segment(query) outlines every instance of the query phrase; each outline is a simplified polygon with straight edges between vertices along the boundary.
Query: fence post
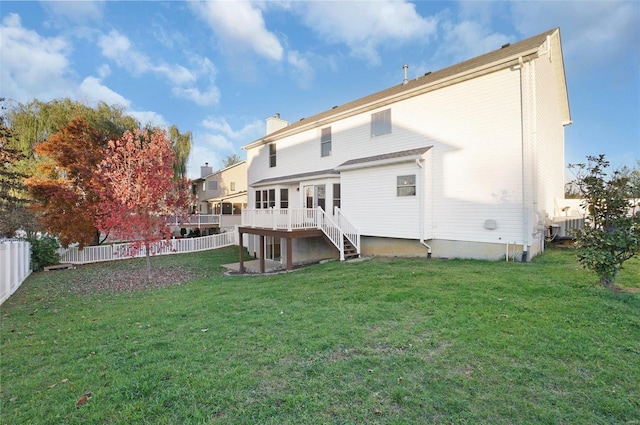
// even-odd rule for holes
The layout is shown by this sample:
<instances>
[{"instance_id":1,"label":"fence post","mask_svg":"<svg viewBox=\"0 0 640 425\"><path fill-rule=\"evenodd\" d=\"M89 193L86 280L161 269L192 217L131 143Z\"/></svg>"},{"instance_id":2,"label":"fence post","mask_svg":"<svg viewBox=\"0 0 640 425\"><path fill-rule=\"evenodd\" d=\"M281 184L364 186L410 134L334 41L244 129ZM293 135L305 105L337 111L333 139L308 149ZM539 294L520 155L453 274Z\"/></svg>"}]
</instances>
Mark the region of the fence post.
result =
<instances>
[{"instance_id":1,"label":"fence post","mask_svg":"<svg viewBox=\"0 0 640 425\"><path fill-rule=\"evenodd\" d=\"M9 297L11 285L10 278L10 249L9 245L4 243L0 243L0 268L2 275L0 278L2 282L2 286L0 289L0 302Z\"/></svg>"}]
</instances>

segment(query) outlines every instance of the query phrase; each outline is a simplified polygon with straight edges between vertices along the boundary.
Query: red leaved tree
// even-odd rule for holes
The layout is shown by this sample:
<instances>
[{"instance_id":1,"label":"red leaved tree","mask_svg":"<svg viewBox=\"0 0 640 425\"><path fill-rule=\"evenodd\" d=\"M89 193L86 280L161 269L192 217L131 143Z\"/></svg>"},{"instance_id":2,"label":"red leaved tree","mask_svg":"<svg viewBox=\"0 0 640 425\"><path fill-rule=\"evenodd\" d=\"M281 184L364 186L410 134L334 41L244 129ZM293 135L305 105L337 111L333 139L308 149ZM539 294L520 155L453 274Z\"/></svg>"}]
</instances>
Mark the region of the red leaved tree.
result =
<instances>
[{"instance_id":1,"label":"red leaved tree","mask_svg":"<svg viewBox=\"0 0 640 425\"><path fill-rule=\"evenodd\" d=\"M146 253L147 275L151 279L151 270L150 255L165 244L171 243L167 218L186 214L189 206L189 182L185 179L175 180L174 175L175 155L164 131L137 130L133 132L127 131L120 139L109 141L104 158L100 165L99 179L100 183L101 213L98 221L100 229L110 229L111 235L132 242L133 250L128 254L135 256L143 247Z\"/></svg>"},{"instance_id":2,"label":"red leaved tree","mask_svg":"<svg viewBox=\"0 0 640 425\"><path fill-rule=\"evenodd\" d=\"M35 199L34 208L39 215L39 220L48 232L59 236L64 247L72 242L78 242L81 246L98 244L100 233L96 226L96 214L99 210L97 205L100 201L97 191L95 175L98 165L102 160L107 137L91 127L85 119L78 116L67 125L62 127L59 132L52 135L45 141L36 145L34 150L41 158L35 175L26 180L26 185Z\"/></svg>"}]
</instances>

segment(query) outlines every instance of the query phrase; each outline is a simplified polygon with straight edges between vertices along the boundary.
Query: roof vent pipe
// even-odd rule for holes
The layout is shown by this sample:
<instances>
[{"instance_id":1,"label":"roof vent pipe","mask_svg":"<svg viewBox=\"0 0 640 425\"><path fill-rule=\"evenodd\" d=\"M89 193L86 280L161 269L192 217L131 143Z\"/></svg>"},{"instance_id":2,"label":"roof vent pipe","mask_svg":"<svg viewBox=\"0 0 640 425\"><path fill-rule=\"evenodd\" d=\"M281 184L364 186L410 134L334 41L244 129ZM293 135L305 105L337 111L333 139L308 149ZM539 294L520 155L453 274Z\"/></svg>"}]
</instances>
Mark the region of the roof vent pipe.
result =
<instances>
[{"instance_id":1,"label":"roof vent pipe","mask_svg":"<svg viewBox=\"0 0 640 425\"><path fill-rule=\"evenodd\" d=\"M403 65L404 76L403 85L408 83L408 65L406 64Z\"/></svg>"}]
</instances>

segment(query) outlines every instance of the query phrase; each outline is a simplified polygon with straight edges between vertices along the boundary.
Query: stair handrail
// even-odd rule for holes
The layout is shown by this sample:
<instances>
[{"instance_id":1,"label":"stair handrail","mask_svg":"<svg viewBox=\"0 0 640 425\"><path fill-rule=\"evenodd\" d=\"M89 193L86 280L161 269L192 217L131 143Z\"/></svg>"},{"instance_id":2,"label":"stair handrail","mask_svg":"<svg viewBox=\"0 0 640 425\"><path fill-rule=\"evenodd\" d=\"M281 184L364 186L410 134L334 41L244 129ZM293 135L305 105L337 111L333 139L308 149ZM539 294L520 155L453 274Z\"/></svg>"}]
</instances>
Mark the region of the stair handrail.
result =
<instances>
[{"instance_id":1,"label":"stair handrail","mask_svg":"<svg viewBox=\"0 0 640 425\"><path fill-rule=\"evenodd\" d=\"M358 255L362 254L361 253L360 234L358 230L348 219L342 212L339 207L335 206L334 209L334 218L336 219L338 226L343 234L356 249Z\"/></svg>"},{"instance_id":2,"label":"stair handrail","mask_svg":"<svg viewBox=\"0 0 640 425\"><path fill-rule=\"evenodd\" d=\"M336 246L339 251L340 255L340 260L344 262L344 242L343 233L341 229L322 208L323 207L318 207L318 226L331 242Z\"/></svg>"}]
</instances>

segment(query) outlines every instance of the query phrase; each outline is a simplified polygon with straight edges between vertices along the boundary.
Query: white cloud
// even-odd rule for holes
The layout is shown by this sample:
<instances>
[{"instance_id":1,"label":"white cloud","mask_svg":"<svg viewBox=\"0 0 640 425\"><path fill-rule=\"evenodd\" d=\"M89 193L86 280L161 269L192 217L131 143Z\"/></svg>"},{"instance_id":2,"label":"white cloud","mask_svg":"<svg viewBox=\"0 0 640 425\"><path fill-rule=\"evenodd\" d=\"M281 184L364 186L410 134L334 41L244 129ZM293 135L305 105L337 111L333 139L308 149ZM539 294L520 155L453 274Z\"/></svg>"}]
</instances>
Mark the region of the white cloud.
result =
<instances>
[{"instance_id":1,"label":"white cloud","mask_svg":"<svg viewBox=\"0 0 640 425\"><path fill-rule=\"evenodd\" d=\"M95 106L100 101L107 103L109 105L118 105L128 109L130 106L130 101L114 91L102 84L102 82L99 78L93 77L86 77L80 85L78 89L79 98L83 101Z\"/></svg>"},{"instance_id":2,"label":"white cloud","mask_svg":"<svg viewBox=\"0 0 640 425\"><path fill-rule=\"evenodd\" d=\"M69 96L73 91L73 83L68 79L69 69L69 61L67 57L71 52L71 45L62 37L43 37L34 31L29 30L23 27L19 15L11 13L4 18L0 26L0 56L2 64L0 74L0 85L2 89L2 96L22 102L37 98L41 100L50 100L54 98Z\"/></svg>"},{"instance_id":3,"label":"white cloud","mask_svg":"<svg viewBox=\"0 0 640 425\"><path fill-rule=\"evenodd\" d=\"M220 98L220 92L215 84L216 68L207 58L192 55L189 59L192 70L178 64L169 64L159 60L155 60L134 48L128 37L113 29L109 34L101 36L98 42L104 56L130 72L134 75L139 76L150 73L158 75L164 78L173 85L172 92L175 96L190 100L199 105L205 106L217 104Z\"/></svg>"},{"instance_id":4,"label":"white cloud","mask_svg":"<svg viewBox=\"0 0 640 425\"><path fill-rule=\"evenodd\" d=\"M54 21L65 20L75 23L85 23L88 21L98 21L102 19L103 13L104 1L74 0L68 0L66 1L41 1L40 3L44 8L52 17Z\"/></svg>"},{"instance_id":5,"label":"white cloud","mask_svg":"<svg viewBox=\"0 0 640 425\"><path fill-rule=\"evenodd\" d=\"M220 168L225 158L237 152L239 147L252 141L264 134L265 130L265 123L261 120L255 120L240 126L241 127L235 130L225 117L208 117L200 123L205 131L194 131L192 150L188 165L188 173L190 178L196 178L200 177L200 166L207 162L215 169Z\"/></svg>"},{"instance_id":6,"label":"white cloud","mask_svg":"<svg viewBox=\"0 0 640 425\"><path fill-rule=\"evenodd\" d=\"M174 84L186 84L195 82L195 76L188 70L182 66L176 64L170 65L160 61L156 63L148 56L134 49L129 39L114 29L109 34L101 36L98 42L98 46L102 49L102 54L113 61L118 65L130 71L135 75L141 75L147 73L156 73L165 77Z\"/></svg>"},{"instance_id":7,"label":"white cloud","mask_svg":"<svg viewBox=\"0 0 640 425\"><path fill-rule=\"evenodd\" d=\"M294 50L292 50L287 53L287 62L292 68L293 77L297 82L299 87L304 88L309 88L314 78L315 74L314 70L311 66L308 59L298 52Z\"/></svg>"},{"instance_id":8,"label":"white cloud","mask_svg":"<svg viewBox=\"0 0 640 425\"><path fill-rule=\"evenodd\" d=\"M219 38L227 54L233 54L240 50L251 50L260 56L271 60L280 61L283 57L284 49L276 36L271 32L267 30L261 11L256 4L246 1L212 1L210 2L191 2L192 9L197 16L205 20Z\"/></svg>"},{"instance_id":9,"label":"white cloud","mask_svg":"<svg viewBox=\"0 0 640 425\"><path fill-rule=\"evenodd\" d=\"M403 1L393 1L385 0L372 2L358 2L354 1L344 2L303 2L292 4L296 11L301 14L306 25L312 29L324 39L334 43L343 43L347 45L354 56L363 58L374 64L378 64L380 60L377 50L382 45L386 46L392 43L400 43L418 38L425 38L435 33L436 29L436 18L424 18L417 13L414 4Z\"/></svg>"},{"instance_id":10,"label":"white cloud","mask_svg":"<svg viewBox=\"0 0 640 425\"><path fill-rule=\"evenodd\" d=\"M133 116L143 127L148 124L152 126L164 128L168 128L169 126L164 117L160 114L153 111L140 111L128 110L126 114Z\"/></svg>"},{"instance_id":11,"label":"white cloud","mask_svg":"<svg viewBox=\"0 0 640 425\"><path fill-rule=\"evenodd\" d=\"M472 58L498 49L503 45L512 41L512 37L495 32L477 22L465 20L458 23L453 23L449 20L442 23L443 42L437 50L435 59L442 62L439 68Z\"/></svg>"},{"instance_id":12,"label":"white cloud","mask_svg":"<svg viewBox=\"0 0 640 425\"><path fill-rule=\"evenodd\" d=\"M203 127L215 133L222 134L226 138L244 143L247 143L257 138L265 132L265 123L261 120L256 120L245 125L240 130L233 130L225 117L209 117L201 122Z\"/></svg>"},{"instance_id":13,"label":"white cloud","mask_svg":"<svg viewBox=\"0 0 640 425\"><path fill-rule=\"evenodd\" d=\"M108 64L102 64L97 68L97 72L99 76L101 79L105 78L111 74L111 70Z\"/></svg>"},{"instance_id":14,"label":"white cloud","mask_svg":"<svg viewBox=\"0 0 640 425\"><path fill-rule=\"evenodd\" d=\"M591 1L587 3L579 2L516 2L511 5L514 25L523 36L531 36L560 25L563 47L566 58L576 60L579 67L589 67L603 65L608 68L608 62L614 58L622 60L633 58L633 62L637 65L640 54L638 47L640 40L640 2L603 1Z\"/></svg>"},{"instance_id":15,"label":"white cloud","mask_svg":"<svg viewBox=\"0 0 640 425\"><path fill-rule=\"evenodd\" d=\"M201 106L205 106L217 104L220 98L220 90L215 86L211 86L202 91L195 87L184 88L182 87L174 87L171 92L177 97L188 99Z\"/></svg>"}]
</instances>

